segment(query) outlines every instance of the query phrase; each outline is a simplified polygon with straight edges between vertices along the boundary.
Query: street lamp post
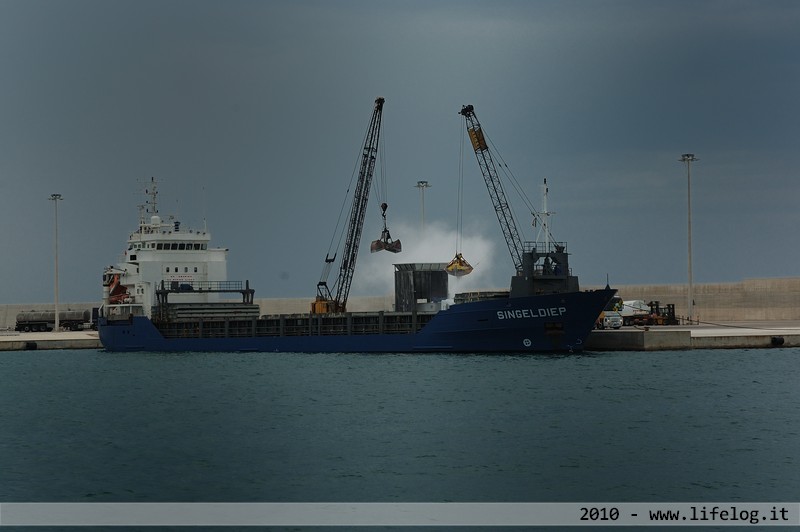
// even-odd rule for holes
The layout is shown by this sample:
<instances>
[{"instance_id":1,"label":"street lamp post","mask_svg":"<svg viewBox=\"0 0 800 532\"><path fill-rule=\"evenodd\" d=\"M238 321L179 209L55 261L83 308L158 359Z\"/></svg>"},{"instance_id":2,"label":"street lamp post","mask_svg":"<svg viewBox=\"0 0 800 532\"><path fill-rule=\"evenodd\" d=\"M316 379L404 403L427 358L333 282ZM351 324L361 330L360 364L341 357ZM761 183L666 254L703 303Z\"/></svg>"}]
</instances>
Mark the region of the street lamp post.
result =
<instances>
[{"instance_id":1,"label":"street lamp post","mask_svg":"<svg viewBox=\"0 0 800 532\"><path fill-rule=\"evenodd\" d=\"M52 194L48 199L54 202L54 211L55 215L54 220L54 245L55 265L54 286L55 318L54 332L58 332L60 329L59 304L59 283L58 252L58 202L63 199L61 194Z\"/></svg>"},{"instance_id":2,"label":"street lamp post","mask_svg":"<svg viewBox=\"0 0 800 532\"><path fill-rule=\"evenodd\" d=\"M424 232L425 225L424 210L424 190L431 186L428 181L421 180L416 183L415 187L419 189L421 194L421 219L422 231Z\"/></svg>"},{"instance_id":3,"label":"street lamp post","mask_svg":"<svg viewBox=\"0 0 800 532\"><path fill-rule=\"evenodd\" d=\"M694 304L693 293L692 254L692 229L691 206L691 163L700 160L690 153L682 154L680 161L686 163L687 171L687 184L688 216L688 296L687 317L690 324L693 319L693 308Z\"/></svg>"}]
</instances>

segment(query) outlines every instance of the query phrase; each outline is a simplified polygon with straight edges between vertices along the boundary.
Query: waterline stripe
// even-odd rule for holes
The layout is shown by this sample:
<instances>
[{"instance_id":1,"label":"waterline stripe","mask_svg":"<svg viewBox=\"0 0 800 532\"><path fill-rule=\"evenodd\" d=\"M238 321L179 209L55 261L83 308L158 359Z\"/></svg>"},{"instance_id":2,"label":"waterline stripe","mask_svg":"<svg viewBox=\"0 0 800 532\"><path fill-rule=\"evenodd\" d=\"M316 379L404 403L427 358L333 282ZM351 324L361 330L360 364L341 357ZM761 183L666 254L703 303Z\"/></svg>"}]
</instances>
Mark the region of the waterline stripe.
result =
<instances>
[{"instance_id":1,"label":"waterline stripe","mask_svg":"<svg viewBox=\"0 0 800 532\"><path fill-rule=\"evenodd\" d=\"M624 503L322 503L15 503L0 503L0 526L320 526L607 526L767 526L800 527L800 502L766 503L762 502Z\"/></svg>"}]
</instances>

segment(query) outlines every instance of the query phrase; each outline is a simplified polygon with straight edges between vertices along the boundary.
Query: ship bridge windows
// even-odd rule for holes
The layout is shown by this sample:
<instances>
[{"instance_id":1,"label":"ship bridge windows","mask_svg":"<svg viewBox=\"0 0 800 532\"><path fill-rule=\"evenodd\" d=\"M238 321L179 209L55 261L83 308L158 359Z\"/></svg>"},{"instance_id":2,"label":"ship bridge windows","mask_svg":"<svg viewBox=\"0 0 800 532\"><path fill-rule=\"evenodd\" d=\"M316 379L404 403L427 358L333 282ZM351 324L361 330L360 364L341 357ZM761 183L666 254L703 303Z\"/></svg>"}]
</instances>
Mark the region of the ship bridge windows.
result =
<instances>
[{"instance_id":1,"label":"ship bridge windows","mask_svg":"<svg viewBox=\"0 0 800 532\"><path fill-rule=\"evenodd\" d=\"M201 251L202 250L207 250L207 244L203 243L182 243L174 242L172 243L157 243L151 245L153 249L160 250L190 251L195 250Z\"/></svg>"}]
</instances>

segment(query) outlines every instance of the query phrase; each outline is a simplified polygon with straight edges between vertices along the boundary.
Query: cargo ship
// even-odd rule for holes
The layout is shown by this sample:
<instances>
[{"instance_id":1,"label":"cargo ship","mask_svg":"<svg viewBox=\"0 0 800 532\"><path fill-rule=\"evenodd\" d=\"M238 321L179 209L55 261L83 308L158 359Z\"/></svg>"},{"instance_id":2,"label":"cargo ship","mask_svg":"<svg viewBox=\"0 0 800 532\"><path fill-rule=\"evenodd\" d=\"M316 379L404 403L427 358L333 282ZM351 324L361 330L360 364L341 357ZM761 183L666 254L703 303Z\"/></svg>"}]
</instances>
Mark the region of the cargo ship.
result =
<instances>
[{"instance_id":1,"label":"cargo ship","mask_svg":"<svg viewBox=\"0 0 800 532\"><path fill-rule=\"evenodd\" d=\"M227 249L212 247L209 231L186 229L178 220L162 220L157 210L157 182L151 179L147 212L140 211L138 227L128 238L124 259L103 272L103 304L99 310L98 329L101 342L107 351L307 352L374 353L431 352L440 353L580 352L600 313L616 291L610 288L581 291L570 269L566 244L546 238L539 242L521 242L501 188L492 191L494 165L471 106L462 109L470 136L516 268L508 290L458 294L448 300L448 280L453 268L447 263L398 263L394 265L395 299L393 311L349 312L346 303L353 276L377 149L383 98L377 98L367 135L338 278L330 287L324 277L317 285L317 296L307 313L263 315L254 299L255 292L248 281L227 281ZM382 204L384 227L380 238L371 244L371 251L401 252L400 241L392 239L385 223L386 204ZM326 255L326 266L335 260Z\"/></svg>"},{"instance_id":2,"label":"cargo ship","mask_svg":"<svg viewBox=\"0 0 800 532\"><path fill-rule=\"evenodd\" d=\"M616 291L609 289L585 291L556 289L577 281L568 274L565 250L560 247L541 253L532 248L525 253L530 260L541 254L565 266L565 273L535 269L527 276L514 276L511 291L458 293L452 302L447 299L448 279L444 263L395 264L395 311L344 312L262 315L254 297L255 292L248 282L220 280L225 278L227 249L211 247L209 232L188 230L154 215L129 236L124 262L106 268L103 275L103 303L98 320L99 339L106 350L164 352L203 351L230 352L418 352L511 353L580 351L600 312ZM528 286L541 293L526 294Z\"/></svg>"}]
</instances>

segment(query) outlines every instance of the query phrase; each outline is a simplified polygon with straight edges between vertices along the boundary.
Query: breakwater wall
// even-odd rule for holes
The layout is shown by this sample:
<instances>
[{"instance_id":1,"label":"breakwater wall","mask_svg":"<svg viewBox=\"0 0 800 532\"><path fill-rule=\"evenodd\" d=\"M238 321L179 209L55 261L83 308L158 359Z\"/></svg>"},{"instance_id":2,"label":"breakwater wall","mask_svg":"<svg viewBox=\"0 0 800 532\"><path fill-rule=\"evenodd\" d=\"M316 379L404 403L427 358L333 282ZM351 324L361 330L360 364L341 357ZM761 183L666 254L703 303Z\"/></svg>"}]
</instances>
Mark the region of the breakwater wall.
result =
<instances>
[{"instance_id":1,"label":"breakwater wall","mask_svg":"<svg viewBox=\"0 0 800 532\"><path fill-rule=\"evenodd\" d=\"M749 279L732 283L702 283L693 285L694 319L701 322L760 321L800 320L800 277L793 278ZM655 285L622 285L614 286L623 300L659 301L662 305L674 303L677 316L686 316L688 307L688 286L684 284Z\"/></svg>"}]
</instances>

